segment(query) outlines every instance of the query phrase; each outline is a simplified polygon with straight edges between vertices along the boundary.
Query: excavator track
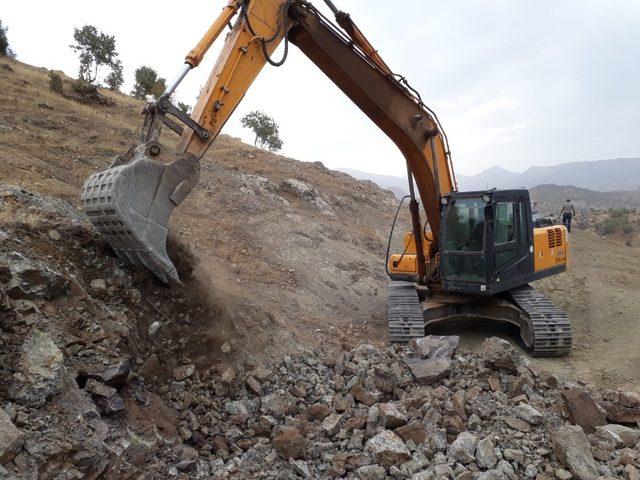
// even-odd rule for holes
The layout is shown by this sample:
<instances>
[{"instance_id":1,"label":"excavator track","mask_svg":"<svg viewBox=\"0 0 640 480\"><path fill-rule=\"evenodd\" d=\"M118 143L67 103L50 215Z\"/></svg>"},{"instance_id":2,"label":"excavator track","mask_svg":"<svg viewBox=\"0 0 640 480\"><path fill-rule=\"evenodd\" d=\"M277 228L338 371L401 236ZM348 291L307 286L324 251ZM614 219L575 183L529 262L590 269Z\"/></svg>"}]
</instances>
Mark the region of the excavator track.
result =
<instances>
[{"instance_id":1,"label":"excavator track","mask_svg":"<svg viewBox=\"0 0 640 480\"><path fill-rule=\"evenodd\" d=\"M416 289L415 284L407 282L393 282L387 286L388 304L388 323L389 339L390 343L406 343L415 338L422 338L425 334L425 323L418 293Z\"/></svg>"},{"instance_id":2,"label":"excavator track","mask_svg":"<svg viewBox=\"0 0 640 480\"><path fill-rule=\"evenodd\" d=\"M572 345L572 331L570 322L565 312L553 304L547 296L529 285L515 288L509 292L514 301L528 316L527 323L529 323L533 338L523 338L532 355L543 357L569 355Z\"/></svg>"}]
</instances>

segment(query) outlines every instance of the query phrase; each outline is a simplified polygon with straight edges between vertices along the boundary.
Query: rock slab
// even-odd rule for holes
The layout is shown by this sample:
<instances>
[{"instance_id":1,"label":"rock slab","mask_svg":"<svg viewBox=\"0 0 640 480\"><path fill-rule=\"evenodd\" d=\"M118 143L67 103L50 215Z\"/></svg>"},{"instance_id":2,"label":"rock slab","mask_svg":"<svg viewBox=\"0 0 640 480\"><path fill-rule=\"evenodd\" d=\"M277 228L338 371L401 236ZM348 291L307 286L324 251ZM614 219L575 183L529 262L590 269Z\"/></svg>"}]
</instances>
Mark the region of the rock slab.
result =
<instances>
[{"instance_id":1,"label":"rock slab","mask_svg":"<svg viewBox=\"0 0 640 480\"><path fill-rule=\"evenodd\" d=\"M564 426L556 430L552 435L552 446L554 452L562 464L569 469L574 476L580 480L597 480L599 476L597 465L592 455L590 445L582 428L578 426Z\"/></svg>"},{"instance_id":2,"label":"rock slab","mask_svg":"<svg viewBox=\"0 0 640 480\"><path fill-rule=\"evenodd\" d=\"M60 383L63 366L63 354L47 333L34 329L27 336L21 348L21 352L14 377L9 389L9 395L16 402L27 406L40 407L44 405L48 399L60 392Z\"/></svg>"}]
</instances>

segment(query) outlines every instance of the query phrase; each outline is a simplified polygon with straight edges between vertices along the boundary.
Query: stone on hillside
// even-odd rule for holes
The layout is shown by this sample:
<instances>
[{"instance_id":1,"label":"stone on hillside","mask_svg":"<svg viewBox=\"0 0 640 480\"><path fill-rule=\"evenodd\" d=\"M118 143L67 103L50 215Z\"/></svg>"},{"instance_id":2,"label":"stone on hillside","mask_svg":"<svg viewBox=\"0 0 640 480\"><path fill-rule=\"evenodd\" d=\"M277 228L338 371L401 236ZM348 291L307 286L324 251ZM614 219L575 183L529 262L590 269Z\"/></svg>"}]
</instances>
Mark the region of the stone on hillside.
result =
<instances>
[{"instance_id":1,"label":"stone on hillside","mask_svg":"<svg viewBox=\"0 0 640 480\"><path fill-rule=\"evenodd\" d=\"M599 476L597 465L592 455L590 445L582 428L578 426L563 426L552 433L552 446L554 452L562 464L569 469L578 480L596 480Z\"/></svg>"},{"instance_id":2,"label":"stone on hillside","mask_svg":"<svg viewBox=\"0 0 640 480\"><path fill-rule=\"evenodd\" d=\"M335 414L331 414L325 418L322 422L322 428L325 433L330 436L338 432L339 428L339 424L342 419L342 415Z\"/></svg>"},{"instance_id":3,"label":"stone on hillside","mask_svg":"<svg viewBox=\"0 0 640 480\"><path fill-rule=\"evenodd\" d=\"M312 421L322 421L331 414L331 408L325 404L321 403L317 403L312 405L311 405L307 411L307 417Z\"/></svg>"},{"instance_id":4,"label":"stone on hillside","mask_svg":"<svg viewBox=\"0 0 640 480\"><path fill-rule=\"evenodd\" d=\"M462 432L457 437L453 443L449 447L448 454L457 461L463 464L467 464L475 460L476 446L477 448L478 441L477 437L473 434L469 432Z\"/></svg>"},{"instance_id":5,"label":"stone on hillside","mask_svg":"<svg viewBox=\"0 0 640 480\"><path fill-rule=\"evenodd\" d=\"M531 432L531 425L526 421L515 417L509 416L505 417L501 417L504 422L511 428L520 432L527 433Z\"/></svg>"},{"instance_id":6,"label":"stone on hillside","mask_svg":"<svg viewBox=\"0 0 640 480\"><path fill-rule=\"evenodd\" d=\"M632 464L629 464L625 466L623 473L623 478L626 480L640 480L640 470Z\"/></svg>"},{"instance_id":7,"label":"stone on hillside","mask_svg":"<svg viewBox=\"0 0 640 480\"><path fill-rule=\"evenodd\" d=\"M407 419L406 414L398 404L394 403L384 403L379 405L379 416L381 425L386 428L393 429L407 424Z\"/></svg>"},{"instance_id":8,"label":"stone on hillside","mask_svg":"<svg viewBox=\"0 0 640 480\"><path fill-rule=\"evenodd\" d=\"M545 417L542 413L529 404L523 404L519 405L515 408L515 412L518 417L533 425L540 425L544 421Z\"/></svg>"},{"instance_id":9,"label":"stone on hillside","mask_svg":"<svg viewBox=\"0 0 640 480\"><path fill-rule=\"evenodd\" d=\"M41 262L32 261L19 253L13 252L7 257L7 261L10 278L9 278L6 286L6 290L10 298L17 299L54 299L66 293L69 287L69 281L62 275Z\"/></svg>"},{"instance_id":10,"label":"stone on hillside","mask_svg":"<svg viewBox=\"0 0 640 480\"><path fill-rule=\"evenodd\" d=\"M492 337L484 341L480 349L480 353L485 363L497 369L503 369L512 373L516 373L519 366L526 362L521 353L512 346L508 341L496 337Z\"/></svg>"},{"instance_id":11,"label":"stone on hillside","mask_svg":"<svg viewBox=\"0 0 640 480\"><path fill-rule=\"evenodd\" d=\"M306 455L306 438L302 436L296 428L292 427L283 427L278 435L275 436L272 440L272 444L275 450L285 459L293 458L294 459L304 459Z\"/></svg>"},{"instance_id":12,"label":"stone on hillside","mask_svg":"<svg viewBox=\"0 0 640 480\"><path fill-rule=\"evenodd\" d=\"M377 465L366 465L357 469L355 473L358 480L384 480L386 477L386 472L384 468Z\"/></svg>"},{"instance_id":13,"label":"stone on hillside","mask_svg":"<svg viewBox=\"0 0 640 480\"><path fill-rule=\"evenodd\" d=\"M498 461L498 458L495 452L495 446L493 438L489 436L478 442L476 450L476 462L479 467L483 469L489 469L494 468Z\"/></svg>"},{"instance_id":14,"label":"stone on hillside","mask_svg":"<svg viewBox=\"0 0 640 480\"><path fill-rule=\"evenodd\" d=\"M192 376L195 372L195 366L191 364L186 364L188 365L183 365L174 369L173 376L176 381L181 381L186 379Z\"/></svg>"},{"instance_id":15,"label":"stone on hillside","mask_svg":"<svg viewBox=\"0 0 640 480\"><path fill-rule=\"evenodd\" d=\"M127 383L128 376L131 371L131 361L128 359L124 359L106 368L98 374L89 374L89 377L97 380L111 387L116 388L124 387Z\"/></svg>"},{"instance_id":16,"label":"stone on hillside","mask_svg":"<svg viewBox=\"0 0 640 480\"><path fill-rule=\"evenodd\" d=\"M0 407L0 466L12 460L22 447L24 439L24 435L12 422L8 415Z\"/></svg>"},{"instance_id":17,"label":"stone on hillside","mask_svg":"<svg viewBox=\"0 0 640 480\"><path fill-rule=\"evenodd\" d=\"M600 437L615 440L618 446L634 447L640 440L640 430L630 428L625 426L614 424L607 424L609 425L600 426L596 428L595 434Z\"/></svg>"},{"instance_id":18,"label":"stone on hillside","mask_svg":"<svg viewBox=\"0 0 640 480\"><path fill-rule=\"evenodd\" d=\"M294 194L304 201L305 201L311 204L321 213L328 216L335 216L332 210L326 202L320 195L317 189L310 185L300 180L294 179L288 179L281 182L279 186L280 190L290 192Z\"/></svg>"},{"instance_id":19,"label":"stone on hillside","mask_svg":"<svg viewBox=\"0 0 640 480\"><path fill-rule=\"evenodd\" d=\"M459 336L442 336L430 335L428 336L412 340L411 345L421 359L434 357L447 358L453 358L459 344Z\"/></svg>"},{"instance_id":20,"label":"stone on hillside","mask_svg":"<svg viewBox=\"0 0 640 480\"><path fill-rule=\"evenodd\" d=\"M105 280L103 279L95 279L90 282L90 283L89 287L92 292L97 293L102 293L106 291L107 289L107 284Z\"/></svg>"},{"instance_id":21,"label":"stone on hillside","mask_svg":"<svg viewBox=\"0 0 640 480\"><path fill-rule=\"evenodd\" d=\"M605 415L587 392L579 388L574 387L561 392L561 396L568 414L569 421L574 425L579 425L587 433L593 433L597 427L607 424Z\"/></svg>"},{"instance_id":22,"label":"stone on hillside","mask_svg":"<svg viewBox=\"0 0 640 480\"><path fill-rule=\"evenodd\" d=\"M434 358L423 360L410 358L405 360L408 367L419 385L425 386L430 385L448 376L451 370L451 360L446 358Z\"/></svg>"},{"instance_id":23,"label":"stone on hillside","mask_svg":"<svg viewBox=\"0 0 640 480\"><path fill-rule=\"evenodd\" d=\"M404 442L408 442L410 439L416 445L422 444L426 441L427 435L427 430L425 426L421 421L415 421L408 424L395 429L394 431L397 435L401 437Z\"/></svg>"},{"instance_id":24,"label":"stone on hillside","mask_svg":"<svg viewBox=\"0 0 640 480\"><path fill-rule=\"evenodd\" d=\"M350 392L353 396L355 400L365 405L370 406L374 405L378 400L378 396L373 393L368 391L363 387L358 385L353 387Z\"/></svg>"},{"instance_id":25,"label":"stone on hillside","mask_svg":"<svg viewBox=\"0 0 640 480\"><path fill-rule=\"evenodd\" d=\"M374 457L379 465L386 467L394 465L399 465L407 461L411 458L411 454L401 439L394 433L388 430L384 430L366 442L365 451Z\"/></svg>"},{"instance_id":26,"label":"stone on hillside","mask_svg":"<svg viewBox=\"0 0 640 480\"><path fill-rule=\"evenodd\" d=\"M63 370L63 355L48 334L34 329L27 336L21 348L21 352L9 391L10 398L23 405L38 407L43 406L48 399L60 392L61 375Z\"/></svg>"},{"instance_id":27,"label":"stone on hillside","mask_svg":"<svg viewBox=\"0 0 640 480\"><path fill-rule=\"evenodd\" d=\"M609 421L613 423L635 423L640 422L640 393L635 392L615 391L610 390L603 394L604 400L601 405L606 411L606 416Z\"/></svg>"}]
</instances>

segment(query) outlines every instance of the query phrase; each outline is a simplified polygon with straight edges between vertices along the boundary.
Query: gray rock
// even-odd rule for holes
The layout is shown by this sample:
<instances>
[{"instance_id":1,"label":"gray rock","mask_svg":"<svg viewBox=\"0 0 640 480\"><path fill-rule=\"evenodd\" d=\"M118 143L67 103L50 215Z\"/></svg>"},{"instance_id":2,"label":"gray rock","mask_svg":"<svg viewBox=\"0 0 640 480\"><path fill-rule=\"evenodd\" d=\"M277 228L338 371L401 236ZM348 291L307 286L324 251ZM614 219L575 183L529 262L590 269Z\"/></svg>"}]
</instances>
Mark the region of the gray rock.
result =
<instances>
[{"instance_id":1,"label":"gray rock","mask_svg":"<svg viewBox=\"0 0 640 480\"><path fill-rule=\"evenodd\" d=\"M329 435L333 435L338 432L340 422L342 418L342 415L336 414L331 414L324 419L322 423L322 427L323 431Z\"/></svg>"},{"instance_id":2,"label":"gray rock","mask_svg":"<svg viewBox=\"0 0 640 480\"><path fill-rule=\"evenodd\" d=\"M617 446L634 447L640 440L640 430L630 428L625 426L614 424L609 424L604 426L600 426L596 428L595 434L603 438L609 438L616 441Z\"/></svg>"},{"instance_id":3,"label":"gray rock","mask_svg":"<svg viewBox=\"0 0 640 480\"><path fill-rule=\"evenodd\" d=\"M21 352L9 391L10 397L18 403L29 406L39 407L44 405L48 399L60 392L61 375L63 370L63 354L53 341L49 335L34 328L27 336L21 348Z\"/></svg>"},{"instance_id":4,"label":"gray rock","mask_svg":"<svg viewBox=\"0 0 640 480\"><path fill-rule=\"evenodd\" d=\"M406 359L405 361L418 384L425 386L429 385L448 376L451 370L451 360L447 358L432 358L427 360L415 359Z\"/></svg>"},{"instance_id":5,"label":"gray rock","mask_svg":"<svg viewBox=\"0 0 640 480\"><path fill-rule=\"evenodd\" d=\"M366 465L357 469L355 473L358 480L384 480L386 477L386 472L384 468L377 465Z\"/></svg>"},{"instance_id":6,"label":"gray rock","mask_svg":"<svg viewBox=\"0 0 640 480\"><path fill-rule=\"evenodd\" d=\"M453 358L459 344L459 336L439 336L432 335L412 340L411 345L414 349L420 358L424 359L433 357L448 358Z\"/></svg>"},{"instance_id":7,"label":"gray rock","mask_svg":"<svg viewBox=\"0 0 640 480\"><path fill-rule=\"evenodd\" d=\"M513 373L517 372L518 366L523 365L526 361L520 352L513 347L508 341L496 337L492 337L484 341L480 349L480 353L485 363L495 368L505 370Z\"/></svg>"},{"instance_id":8,"label":"gray rock","mask_svg":"<svg viewBox=\"0 0 640 480\"><path fill-rule=\"evenodd\" d=\"M479 467L485 469L492 469L498 463L498 458L495 452L495 445L492 437L489 436L479 441L476 450L476 462Z\"/></svg>"},{"instance_id":9,"label":"gray rock","mask_svg":"<svg viewBox=\"0 0 640 480\"><path fill-rule=\"evenodd\" d=\"M307 463L301 460L298 460L290 459L290 462L293 466L296 472L297 473L303 478L310 478L311 476Z\"/></svg>"},{"instance_id":10,"label":"gray rock","mask_svg":"<svg viewBox=\"0 0 640 480\"><path fill-rule=\"evenodd\" d=\"M19 253L13 252L7 256L7 261L10 277L6 286L6 290L10 298L17 299L54 299L62 295L68 291L69 285L69 281L62 275L41 262L32 261Z\"/></svg>"},{"instance_id":11,"label":"gray rock","mask_svg":"<svg viewBox=\"0 0 640 480\"><path fill-rule=\"evenodd\" d=\"M564 469L558 468L553 472L557 480L570 480L574 477L573 476L570 472Z\"/></svg>"},{"instance_id":12,"label":"gray rock","mask_svg":"<svg viewBox=\"0 0 640 480\"><path fill-rule=\"evenodd\" d=\"M24 435L12 422L8 415L0 408L0 466L12 460L22 447L24 439Z\"/></svg>"},{"instance_id":13,"label":"gray rock","mask_svg":"<svg viewBox=\"0 0 640 480\"><path fill-rule=\"evenodd\" d=\"M407 424L407 418L406 413L402 407L395 403L384 403L379 405L379 417L381 426L391 429L397 428Z\"/></svg>"},{"instance_id":14,"label":"gray rock","mask_svg":"<svg viewBox=\"0 0 640 480\"><path fill-rule=\"evenodd\" d=\"M401 439L394 433L388 430L384 430L368 440L365 446L365 451L376 459L377 463L385 467L389 467L401 464L407 461L411 458L411 454Z\"/></svg>"},{"instance_id":15,"label":"gray rock","mask_svg":"<svg viewBox=\"0 0 640 480\"><path fill-rule=\"evenodd\" d=\"M95 279L90 282L90 287L89 285L90 290L96 293L100 293L106 291L107 289L107 284L105 280L103 279Z\"/></svg>"},{"instance_id":16,"label":"gray rock","mask_svg":"<svg viewBox=\"0 0 640 480\"><path fill-rule=\"evenodd\" d=\"M596 480L599 476L597 465L591 453L591 448L582 428L578 426L564 426L552 433L552 444L554 452L562 464L570 470L574 476L580 480Z\"/></svg>"},{"instance_id":17,"label":"gray rock","mask_svg":"<svg viewBox=\"0 0 640 480\"><path fill-rule=\"evenodd\" d=\"M280 190L293 193L301 199L311 204L321 213L328 216L335 216L335 214L326 202L320 195L317 189L310 185L300 180L294 179L288 179L281 182L279 186Z\"/></svg>"},{"instance_id":18,"label":"gray rock","mask_svg":"<svg viewBox=\"0 0 640 480\"><path fill-rule=\"evenodd\" d=\"M544 421L545 417L542 413L529 404L522 404L515 407L515 412L518 417L524 420L533 425L540 425Z\"/></svg>"},{"instance_id":19,"label":"gray rock","mask_svg":"<svg viewBox=\"0 0 640 480\"><path fill-rule=\"evenodd\" d=\"M475 460L476 447L478 443L477 437L473 434L469 432L461 432L454 442L449 447L448 452L449 456L453 457L455 460L463 464L467 464Z\"/></svg>"}]
</instances>

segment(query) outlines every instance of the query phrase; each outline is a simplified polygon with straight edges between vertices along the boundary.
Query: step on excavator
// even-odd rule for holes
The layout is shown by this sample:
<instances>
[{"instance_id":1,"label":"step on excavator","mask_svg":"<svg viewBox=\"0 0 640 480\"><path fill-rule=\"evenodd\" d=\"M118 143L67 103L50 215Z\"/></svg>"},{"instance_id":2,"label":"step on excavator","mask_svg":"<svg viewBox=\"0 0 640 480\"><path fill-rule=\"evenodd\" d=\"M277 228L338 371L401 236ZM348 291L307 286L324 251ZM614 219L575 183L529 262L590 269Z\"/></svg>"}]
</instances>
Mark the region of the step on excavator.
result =
<instances>
[{"instance_id":1,"label":"step on excavator","mask_svg":"<svg viewBox=\"0 0 640 480\"><path fill-rule=\"evenodd\" d=\"M403 252L387 256L389 341L406 342L423 335L430 326L463 318L507 322L519 328L523 344L535 355L566 355L571 349L571 327L566 315L528 283L566 270L568 254L567 233L563 226L533 227L528 190L491 190L461 193L457 188L447 138L438 118L404 77L393 72L348 14L339 10L330 0L324 0L336 20L327 17L311 3L301 0L231 0L187 57L181 71L159 99L147 104L140 142L115 159L108 168L91 176L83 186L81 197L82 208L122 261L145 267L166 283L179 282L178 273L166 250L169 217L176 206L180 205L198 182L200 161L265 65L282 66L289 53L289 44L295 45L353 101L397 146L406 160L411 231L404 235ZM207 51L228 26L229 31L218 59L191 115L186 114L174 106L170 97L187 74L199 65ZM181 136L175 150L163 146L159 137L164 126ZM284 41L283 57L274 60L274 52Z\"/></svg>"}]
</instances>

